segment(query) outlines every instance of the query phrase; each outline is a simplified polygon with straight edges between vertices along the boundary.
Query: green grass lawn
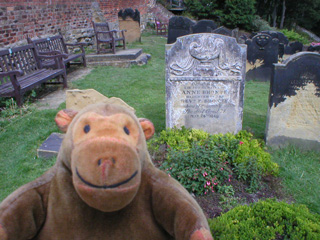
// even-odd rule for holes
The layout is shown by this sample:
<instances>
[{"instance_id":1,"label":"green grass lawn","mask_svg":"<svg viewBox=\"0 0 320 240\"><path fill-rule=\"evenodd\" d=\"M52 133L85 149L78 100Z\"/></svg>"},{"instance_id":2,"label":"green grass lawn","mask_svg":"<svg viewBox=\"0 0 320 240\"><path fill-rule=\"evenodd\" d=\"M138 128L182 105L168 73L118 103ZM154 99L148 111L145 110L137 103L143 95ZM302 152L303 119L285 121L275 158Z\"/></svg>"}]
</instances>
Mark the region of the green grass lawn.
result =
<instances>
[{"instance_id":1,"label":"green grass lawn","mask_svg":"<svg viewBox=\"0 0 320 240\"><path fill-rule=\"evenodd\" d=\"M147 65L141 66L133 66L129 68L97 67L86 77L70 84L72 88L86 89L93 88L109 97L119 97L136 109L137 116L148 118L154 123L157 133L165 128L165 48L166 38L150 34L142 36L142 43L129 44L130 48L141 48L152 56ZM36 150L45 139L53 132L59 131L54 122L54 117L58 110L44 110L40 111L35 109L25 115L9 119L0 118L0 201L17 188L41 175L47 169L54 164L55 159L47 160L36 157ZM271 150L273 160L281 166L280 176L283 180L283 184L287 192L293 195L297 202L306 204L312 211L320 213L320 180L319 176L320 168L320 153L309 151L303 152L291 147L280 150ZM244 108L243 129L253 132L255 137L263 139L265 130L269 87L269 83L253 82L246 82Z\"/></svg>"}]
</instances>

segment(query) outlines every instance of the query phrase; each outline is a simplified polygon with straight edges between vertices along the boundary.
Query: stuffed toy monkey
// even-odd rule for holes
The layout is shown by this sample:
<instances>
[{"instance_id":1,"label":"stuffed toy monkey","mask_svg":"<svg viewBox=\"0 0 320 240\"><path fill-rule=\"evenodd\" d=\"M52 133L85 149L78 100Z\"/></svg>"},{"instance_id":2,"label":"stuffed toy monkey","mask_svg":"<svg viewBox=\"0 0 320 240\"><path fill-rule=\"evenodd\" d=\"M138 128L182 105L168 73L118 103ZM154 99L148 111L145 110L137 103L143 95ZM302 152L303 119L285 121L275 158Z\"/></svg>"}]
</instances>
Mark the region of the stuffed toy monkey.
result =
<instances>
[{"instance_id":1,"label":"stuffed toy monkey","mask_svg":"<svg viewBox=\"0 0 320 240\"><path fill-rule=\"evenodd\" d=\"M0 240L18 240L22 239L53 240L89 240L93 239L104 240L162 240L166 239L189 240L213 240L205 216L197 203L183 187L175 180L152 165L145 141L154 134L154 126L148 119L138 119L130 110L115 104L102 104L92 105L78 112L70 110L61 110L57 115L55 120L60 129L67 132L58 155L56 164L43 175L34 181L22 186L6 198L0 205Z\"/></svg>"}]
</instances>

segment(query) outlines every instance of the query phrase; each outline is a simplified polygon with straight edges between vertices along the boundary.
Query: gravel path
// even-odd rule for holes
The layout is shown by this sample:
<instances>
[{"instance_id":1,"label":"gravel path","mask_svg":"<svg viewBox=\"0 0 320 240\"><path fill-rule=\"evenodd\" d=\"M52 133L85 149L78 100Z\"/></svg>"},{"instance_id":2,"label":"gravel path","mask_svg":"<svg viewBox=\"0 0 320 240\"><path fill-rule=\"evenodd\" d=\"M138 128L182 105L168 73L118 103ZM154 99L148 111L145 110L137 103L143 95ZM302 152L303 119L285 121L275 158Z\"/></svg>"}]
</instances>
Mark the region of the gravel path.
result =
<instances>
[{"instance_id":1,"label":"gravel path","mask_svg":"<svg viewBox=\"0 0 320 240\"><path fill-rule=\"evenodd\" d=\"M45 109L54 109L58 108L60 104L66 101L66 90L71 89L69 88L65 89L59 88L59 89L48 94L43 97L36 102L34 103L38 109L42 110ZM92 70L92 68L85 68L83 66L79 67L71 67L73 68L67 70L68 74L67 73L68 82L72 82L80 79L84 77L89 74Z\"/></svg>"}]
</instances>

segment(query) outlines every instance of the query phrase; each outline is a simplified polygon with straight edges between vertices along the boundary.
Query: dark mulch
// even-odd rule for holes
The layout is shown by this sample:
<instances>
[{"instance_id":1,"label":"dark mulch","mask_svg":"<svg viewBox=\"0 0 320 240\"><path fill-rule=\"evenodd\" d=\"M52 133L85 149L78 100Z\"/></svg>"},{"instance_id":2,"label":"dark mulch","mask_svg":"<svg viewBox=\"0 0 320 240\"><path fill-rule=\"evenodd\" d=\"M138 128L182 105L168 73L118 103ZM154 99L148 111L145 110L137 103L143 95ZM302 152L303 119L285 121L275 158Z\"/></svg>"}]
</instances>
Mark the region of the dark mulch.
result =
<instances>
[{"instance_id":1,"label":"dark mulch","mask_svg":"<svg viewBox=\"0 0 320 240\"><path fill-rule=\"evenodd\" d=\"M216 193L211 193L207 195L203 196L194 196L197 201L203 210L207 218L213 218L219 216L223 213L240 204L242 205L244 204L248 205L257 201L269 198L273 198L290 202L293 201L291 197L285 194L282 188L281 183L281 179L273 176L263 177L260 188L257 192L253 193L249 193L245 190L248 186L237 180L232 180L231 184L236 192L232 198L228 197L226 201L222 194ZM227 200L231 201L231 205Z\"/></svg>"},{"instance_id":2,"label":"dark mulch","mask_svg":"<svg viewBox=\"0 0 320 240\"><path fill-rule=\"evenodd\" d=\"M192 194L203 210L207 218L214 218L220 216L221 214L230 210L238 205L248 205L255 202L269 198L273 198L289 202L293 201L292 197L288 196L284 191L281 184L281 180L279 177L271 176L261 177L261 183L259 188L260 189L253 193L250 193L246 190L249 186L242 182L235 179L232 179L230 183L233 187L234 191L234 196L226 196L215 192L202 196L196 196ZM166 154L165 147L162 145L159 150L156 154L151 154L152 162L158 167L161 165L165 158Z\"/></svg>"}]
</instances>

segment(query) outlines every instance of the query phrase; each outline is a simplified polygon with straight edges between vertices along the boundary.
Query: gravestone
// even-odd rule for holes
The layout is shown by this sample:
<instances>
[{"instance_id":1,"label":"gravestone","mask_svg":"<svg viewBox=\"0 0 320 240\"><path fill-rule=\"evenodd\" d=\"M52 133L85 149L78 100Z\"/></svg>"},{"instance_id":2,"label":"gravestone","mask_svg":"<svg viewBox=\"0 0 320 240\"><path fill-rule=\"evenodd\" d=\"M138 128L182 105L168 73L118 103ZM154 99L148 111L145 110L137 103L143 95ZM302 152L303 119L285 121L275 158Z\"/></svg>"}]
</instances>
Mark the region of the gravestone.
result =
<instances>
[{"instance_id":1,"label":"gravestone","mask_svg":"<svg viewBox=\"0 0 320 240\"><path fill-rule=\"evenodd\" d=\"M233 37L236 38L236 39L238 43L238 38L239 30L240 29L236 28L232 30L227 28L223 26L220 26L220 27L212 31L212 33L220 34Z\"/></svg>"},{"instance_id":2,"label":"gravestone","mask_svg":"<svg viewBox=\"0 0 320 240\"><path fill-rule=\"evenodd\" d=\"M201 20L196 23L196 24L192 26L192 33L210 33L218 27L218 26L214 21L210 20Z\"/></svg>"},{"instance_id":3,"label":"gravestone","mask_svg":"<svg viewBox=\"0 0 320 240\"><path fill-rule=\"evenodd\" d=\"M178 16L176 16L169 19L168 33L168 37L167 42L169 44L174 43L178 37L190 34L192 33L192 26L195 25L195 22L194 22L190 19L186 17Z\"/></svg>"},{"instance_id":4,"label":"gravestone","mask_svg":"<svg viewBox=\"0 0 320 240\"><path fill-rule=\"evenodd\" d=\"M274 38L278 39L279 43L279 47L278 54L279 58L283 58L283 56L285 52L285 47L289 44L289 40L288 39L282 32L272 31L262 31L258 33L254 33L251 35L252 37L258 34L267 34L271 36L273 40Z\"/></svg>"},{"instance_id":5,"label":"gravestone","mask_svg":"<svg viewBox=\"0 0 320 240\"><path fill-rule=\"evenodd\" d=\"M133 11L133 9L129 8L128 8L124 10L120 10L118 13L119 21L119 29L122 30L127 30L124 33L126 41L130 43L133 42L137 41L141 41L141 37L140 20L140 14L138 10Z\"/></svg>"},{"instance_id":6,"label":"gravestone","mask_svg":"<svg viewBox=\"0 0 320 240\"><path fill-rule=\"evenodd\" d=\"M217 34L207 33L189 35L178 38L174 44L166 45L166 125L169 129L175 126L179 128L183 126L190 128L202 129L212 134L217 133L238 132L242 127L243 101L245 72L246 50L246 44L239 45L234 38Z\"/></svg>"},{"instance_id":7,"label":"gravestone","mask_svg":"<svg viewBox=\"0 0 320 240\"><path fill-rule=\"evenodd\" d=\"M272 39L271 35L265 34L259 34L250 39L246 39L246 43L248 47L247 52L247 61L248 59L246 79L249 80L270 81L271 76L273 68L273 64L278 62L278 46L279 42L277 38Z\"/></svg>"},{"instance_id":8,"label":"gravestone","mask_svg":"<svg viewBox=\"0 0 320 240\"><path fill-rule=\"evenodd\" d=\"M275 64L274 74L271 81L266 132L266 144L272 146L284 146L288 144L292 144L305 149L315 149L320 150L320 61L320 54L308 52L300 52L291 56L281 64Z\"/></svg>"},{"instance_id":9,"label":"gravestone","mask_svg":"<svg viewBox=\"0 0 320 240\"><path fill-rule=\"evenodd\" d=\"M295 41L296 42L292 42L285 46L285 54L291 55L297 53L297 52L301 52L303 49L303 44L301 42Z\"/></svg>"},{"instance_id":10,"label":"gravestone","mask_svg":"<svg viewBox=\"0 0 320 240\"><path fill-rule=\"evenodd\" d=\"M82 110L82 109L91 104L94 104L100 102L105 102L118 104L123 106L129 109L134 112L135 112L134 108L131 107L122 100L122 99L114 97L109 98L94 89L86 89L82 90L78 89L74 89L70 90L66 90L66 108L68 109L72 109L78 111Z\"/></svg>"}]
</instances>

